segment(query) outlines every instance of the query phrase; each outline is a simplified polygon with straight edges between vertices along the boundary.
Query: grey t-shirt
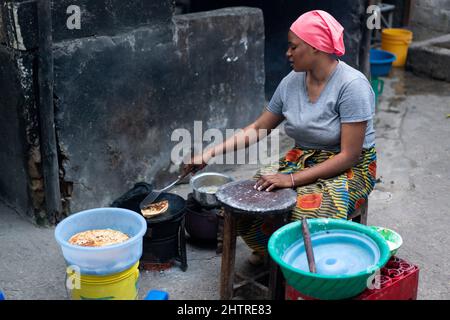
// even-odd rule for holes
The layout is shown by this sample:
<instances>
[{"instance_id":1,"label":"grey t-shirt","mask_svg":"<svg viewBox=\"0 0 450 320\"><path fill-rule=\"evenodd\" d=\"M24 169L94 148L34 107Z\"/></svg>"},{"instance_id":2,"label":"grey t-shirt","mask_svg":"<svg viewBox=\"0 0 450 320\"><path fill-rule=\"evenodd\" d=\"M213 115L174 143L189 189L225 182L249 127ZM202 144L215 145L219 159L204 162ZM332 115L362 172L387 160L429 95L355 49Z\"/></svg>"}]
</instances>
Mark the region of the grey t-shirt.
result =
<instances>
[{"instance_id":1,"label":"grey t-shirt","mask_svg":"<svg viewBox=\"0 0 450 320\"><path fill-rule=\"evenodd\" d=\"M347 123L368 121L363 148L367 149L374 146L375 134L373 123L373 116L375 112L375 95L369 82L362 73L340 60L315 104L310 103L306 87L306 73L292 71L281 81L272 98L267 108L272 113L285 116L286 121L285 128L286 134L295 140L297 146L307 149L318 149L338 152L340 148L341 123Z\"/></svg>"}]
</instances>

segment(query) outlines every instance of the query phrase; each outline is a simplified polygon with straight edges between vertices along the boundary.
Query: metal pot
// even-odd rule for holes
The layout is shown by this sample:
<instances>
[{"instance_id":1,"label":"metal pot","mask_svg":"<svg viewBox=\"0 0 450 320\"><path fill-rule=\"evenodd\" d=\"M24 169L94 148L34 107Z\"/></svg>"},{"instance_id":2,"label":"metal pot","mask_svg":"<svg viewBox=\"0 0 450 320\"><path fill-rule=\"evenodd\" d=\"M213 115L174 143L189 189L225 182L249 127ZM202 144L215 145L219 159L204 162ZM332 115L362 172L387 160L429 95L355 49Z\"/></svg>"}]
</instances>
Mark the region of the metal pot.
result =
<instances>
[{"instance_id":1,"label":"metal pot","mask_svg":"<svg viewBox=\"0 0 450 320\"><path fill-rule=\"evenodd\" d=\"M218 236L218 213L220 209L211 209L196 211L186 208L185 224L185 228L191 238L202 241L216 241Z\"/></svg>"},{"instance_id":2,"label":"metal pot","mask_svg":"<svg viewBox=\"0 0 450 320\"><path fill-rule=\"evenodd\" d=\"M215 187L219 187L235 180L231 177L223 174L211 172L207 172L193 176L190 180L190 185L193 190L193 196L196 201L202 206L211 208L221 206L216 197L214 192L206 192L209 191L204 189L208 187L214 188Z\"/></svg>"}]
</instances>

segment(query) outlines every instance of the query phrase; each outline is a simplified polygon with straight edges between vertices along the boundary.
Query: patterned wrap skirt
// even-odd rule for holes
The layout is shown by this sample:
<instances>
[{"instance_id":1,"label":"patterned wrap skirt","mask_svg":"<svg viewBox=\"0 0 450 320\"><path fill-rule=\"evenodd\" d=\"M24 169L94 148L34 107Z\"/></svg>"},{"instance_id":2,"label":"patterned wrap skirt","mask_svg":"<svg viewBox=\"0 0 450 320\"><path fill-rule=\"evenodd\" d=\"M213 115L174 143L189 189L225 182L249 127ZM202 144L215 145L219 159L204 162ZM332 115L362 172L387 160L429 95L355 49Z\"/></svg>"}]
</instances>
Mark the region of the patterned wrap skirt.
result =
<instances>
[{"instance_id":1,"label":"patterned wrap skirt","mask_svg":"<svg viewBox=\"0 0 450 320\"><path fill-rule=\"evenodd\" d=\"M296 188L297 196L297 202L289 217L290 221L300 220L304 218L326 218L345 219L364 203L373 189L376 181L376 151L373 147L369 149L363 149L358 163L350 169L335 177L327 179L319 179L312 184ZM263 175L273 173L281 173L288 174L298 172L314 166L334 157L337 153L323 150L304 150L297 147L288 151L284 157L280 159L278 164L266 166L258 170L253 179L257 180ZM238 220L237 231L249 247L255 251L262 253L266 253L268 240L277 227L274 218L255 218L243 217Z\"/></svg>"}]
</instances>

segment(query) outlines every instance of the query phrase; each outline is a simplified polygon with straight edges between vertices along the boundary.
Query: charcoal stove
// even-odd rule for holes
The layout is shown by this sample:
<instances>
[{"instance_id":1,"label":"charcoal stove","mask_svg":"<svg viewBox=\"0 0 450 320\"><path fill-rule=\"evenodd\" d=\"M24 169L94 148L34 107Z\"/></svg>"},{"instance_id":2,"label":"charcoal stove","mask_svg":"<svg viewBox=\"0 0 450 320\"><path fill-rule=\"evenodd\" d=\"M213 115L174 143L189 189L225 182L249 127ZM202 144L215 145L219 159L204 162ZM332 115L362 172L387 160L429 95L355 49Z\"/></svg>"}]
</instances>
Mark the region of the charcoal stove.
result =
<instances>
[{"instance_id":1,"label":"charcoal stove","mask_svg":"<svg viewBox=\"0 0 450 320\"><path fill-rule=\"evenodd\" d=\"M146 218L147 226L147 230L143 239L143 253L140 262L140 268L151 271L168 269L173 266L175 262L179 262L182 271L186 271L187 267L186 245L185 238L185 225L186 201L181 197L175 194L167 193L161 193L155 201L169 200L169 206L167 211L152 218ZM140 203L152 189L151 185L144 183L137 183L131 190L115 201L111 206L124 208L132 210L141 214L139 207Z\"/></svg>"},{"instance_id":2,"label":"charcoal stove","mask_svg":"<svg viewBox=\"0 0 450 320\"><path fill-rule=\"evenodd\" d=\"M186 248L185 235L185 224L186 202L183 198L177 195L168 193L162 193L155 201L169 200L169 209L162 214L151 218L146 218L147 224L147 230L143 240L143 254L141 258L141 262L142 268L147 270L164 269L175 261L179 261L184 272L187 268Z\"/></svg>"}]
</instances>

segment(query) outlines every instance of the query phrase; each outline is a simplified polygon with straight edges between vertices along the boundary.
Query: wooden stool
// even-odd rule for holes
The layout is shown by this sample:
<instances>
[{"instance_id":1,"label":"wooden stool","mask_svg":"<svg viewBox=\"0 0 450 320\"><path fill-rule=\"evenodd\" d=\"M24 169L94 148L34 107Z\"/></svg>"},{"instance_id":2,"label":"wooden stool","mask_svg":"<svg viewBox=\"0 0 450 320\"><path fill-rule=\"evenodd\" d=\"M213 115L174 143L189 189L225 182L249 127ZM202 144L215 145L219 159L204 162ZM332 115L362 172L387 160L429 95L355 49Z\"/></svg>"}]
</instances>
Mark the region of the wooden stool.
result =
<instances>
[{"instance_id":1,"label":"wooden stool","mask_svg":"<svg viewBox=\"0 0 450 320\"><path fill-rule=\"evenodd\" d=\"M350 215L346 218L349 220L360 223L360 224L367 225L368 213L368 199L366 199L362 205L361 203L361 206L353 212L354 213Z\"/></svg>"},{"instance_id":2,"label":"wooden stool","mask_svg":"<svg viewBox=\"0 0 450 320\"><path fill-rule=\"evenodd\" d=\"M289 214L296 203L297 195L295 191L291 189L280 189L272 192L258 191L253 188L255 184L255 180L245 180L230 183L220 188L216 195L217 199L224 206L224 225L222 257L220 280L220 298L224 300L228 300L233 299L235 290L245 284L250 283L255 283L256 277L249 279L240 279L240 283L235 286L235 261L237 230L237 219L241 216L260 217L275 216L282 217L283 223L287 223L287 219ZM269 298L273 299L278 298L278 294L284 294L282 288L281 273L276 263L270 259L269 276L269 288L267 288ZM239 278L244 278L240 274Z\"/></svg>"},{"instance_id":3,"label":"wooden stool","mask_svg":"<svg viewBox=\"0 0 450 320\"><path fill-rule=\"evenodd\" d=\"M217 254L221 254L222 253L223 245L223 239L224 219L224 212L223 208L222 208L217 215L218 222L217 231L217 243L216 252Z\"/></svg>"}]
</instances>

